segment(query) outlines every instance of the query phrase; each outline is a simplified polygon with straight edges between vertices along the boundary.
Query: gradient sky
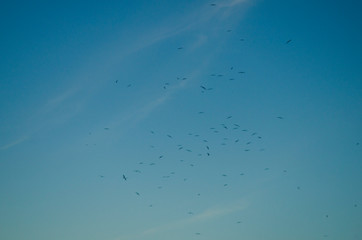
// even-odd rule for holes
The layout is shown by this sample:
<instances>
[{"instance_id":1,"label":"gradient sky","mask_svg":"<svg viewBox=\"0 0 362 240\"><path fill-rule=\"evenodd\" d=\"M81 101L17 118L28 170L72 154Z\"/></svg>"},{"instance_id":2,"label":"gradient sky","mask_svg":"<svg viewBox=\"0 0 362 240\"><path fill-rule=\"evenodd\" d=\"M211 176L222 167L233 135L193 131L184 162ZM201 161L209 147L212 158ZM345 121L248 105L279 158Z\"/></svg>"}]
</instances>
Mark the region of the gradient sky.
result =
<instances>
[{"instance_id":1,"label":"gradient sky","mask_svg":"<svg viewBox=\"0 0 362 240\"><path fill-rule=\"evenodd\" d=\"M362 17L360 13L362 5L359 1L275 1L249 0L183 1L118 1L2 1L0 8L0 240L135 240L190 239L209 240L352 239L362 239Z\"/></svg>"}]
</instances>

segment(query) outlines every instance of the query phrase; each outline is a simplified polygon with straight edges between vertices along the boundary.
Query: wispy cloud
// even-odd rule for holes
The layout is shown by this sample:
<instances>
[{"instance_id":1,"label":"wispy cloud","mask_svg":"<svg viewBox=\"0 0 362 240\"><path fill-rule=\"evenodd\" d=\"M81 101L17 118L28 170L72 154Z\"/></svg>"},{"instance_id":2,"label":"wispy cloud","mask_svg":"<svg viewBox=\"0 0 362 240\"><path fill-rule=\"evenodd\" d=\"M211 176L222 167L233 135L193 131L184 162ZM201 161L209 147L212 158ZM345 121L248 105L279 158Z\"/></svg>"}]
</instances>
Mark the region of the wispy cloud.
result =
<instances>
[{"instance_id":1,"label":"wispy cloud","mask_svg":"<svg viewBox=\"0 0 362 240\"><path fill-rule=\"evenodd\" d=\"M180 229L197 223L201 223L201 222L214 220L227 215L242 211L248 207L248 203L243 199L236 201L236 202L221 206L215 206L204 211L198 214L196 214L191 217L173 222L166 223L162 225L157 226L147 229L136 235L130 236L125 236L115 239L116 240L126 239L129 240L143 239L144 237L158 234L166 232L172 230Z\"/></svg>"},{"instance_id":2,"label":"wispy cloud","mask_svg":"<svg viewBox=\"0 0 362 240\"><path fill-rule=\"evenodd\" d=\"M225 1L221 2L220 6L225 7L233 7L238 5L243 4L250 2L250 0L232 0L228 1Z\"/></svg>"},{"instance_id":3,"label":"wispy cloud","mask_svg":"<svg viewBox=\"0 0 362 240\"><path fill-rule=\"evenodd\" d=\"M0 150L5 150L13 147L19 144L20 144L25 141L30 137L27 136L23 136L15 140L0 147Z\"/></svg>"},{"instance_id":4,"label":"wispy cloud","mask_svg":"<svg viewBox=\"0 0 362 240\"><path fill-rule=\"evenodd\" d=\"M219 18L222 23L225 19L225 16L230 12L225 10L234 8L248 2L247 0L218 1L216 9L208 5L201 6L188 12L184 15L175 19L167 19L160 24L144 31L140 35L131 37L132 39L131 44L126 46L120 43L120 39L116 39L113 43L107 42L85 57L86 61L79 66L77 72L71 75L66 82L72 83L58 94L49 97L42 106L35 110L33 116L27 121L34 124L30 128L28 137L29 139L33 133L45 127L55 123L54 114L58 109L69 105L78 107L70 107L71 111L61 118L63 123L70 120L81 112L82 108L87 105L87 99L89 99L102 87L98 87L109 81L119 70L119 63L131 55L136 54L146 48L171 38L201 28L206 30L210 19ZM122 113L111 122L110 125L116 125L125 121L130 121L136 123L150 115L156 109L167 102L172 96L176 92L187 86L189 79L171 87L168 92L148 101L147 103L126 113ZM209 38L207 34L199 34L193 43L189 43L189 49L186 51L193 51L207 43ZM8 143L0 149L6 149L14 145L13 143ZM223 12L223 18L219 13ZM88 86L91 81L92 87ZM109 64L99 64L105 62ZM86 86L87 90L83 90Z\"/></svg>"}]
</instances>

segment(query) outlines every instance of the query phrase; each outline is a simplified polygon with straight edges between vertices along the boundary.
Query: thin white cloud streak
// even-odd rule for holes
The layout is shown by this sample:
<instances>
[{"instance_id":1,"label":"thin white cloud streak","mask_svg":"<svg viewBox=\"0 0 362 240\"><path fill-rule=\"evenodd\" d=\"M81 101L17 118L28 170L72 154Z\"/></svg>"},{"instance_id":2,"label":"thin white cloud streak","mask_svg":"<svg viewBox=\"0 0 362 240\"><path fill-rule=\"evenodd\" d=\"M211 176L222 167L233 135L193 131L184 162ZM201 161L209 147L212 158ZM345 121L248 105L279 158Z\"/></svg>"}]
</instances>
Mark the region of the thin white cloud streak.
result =
<instances>
[{"instance_id":1,"label":"thin white cloud streak","mask_svg":"<svg viewBox=\"0 0 362 240\"><path fill-rule=\"evenodd\" d=\"M250 2L250 0L232 0L230 1L224 1L219 5L222 7L234 7L240 4L244 4Z\"/></svg>"},{"instance_id":2,"label":"thin white cloud streak","mask_svg":"<svg viewBox=\"0 0 362 240\"><path fill-rule=\"evenodd\" d=\"M15 146L22 143L22 142L26 141L29 137L27 136L23 136L18 139L12 142L6 144L0 147L0 150L6 150Z\"/></svg>"},{"instance_id":3,"label":"thin white cloud streak","mask_svg":"<svg viewBox=\"0 0 362 240\"><path fill-rule=\"evenodd\" d=\"M27 121L36 123L27 133L27 138L47 125L54 123L54 119L49 119L49 113L53 112L64 104L74 104L69 102L74 96L79 95L86 81L99 81L99 83L94 85L87 95L73 112L68 114L68 116L63 118L62 122L68 121L81 112L83 106L85 106L88 99L92 97L91 93L98 90L97 85L105 81L99 79L110 79L118 69L119 62L127 57L153 45L201 26L214 18L220 18L220 12L224 12L221 21L224 21L226 15L228 16L231 12L223 10L231 10L240 5L251 1L248 0L234 0L229 1L218 2L216 8L213 8L208 5L199 8L178 19L166 19L162 25L156 26L149 31L144 33L130 46L123 46L119 43L119 39L111 44L107 43L86 57L86 59L94 59L86 62L77 73L67 79L74 79L68 88L54 97L49 98L43 106L39 107L33 116ZM180 85L173 87L172 93L167 93L153 100L138 110L127 114L123 114L122 121L132 120L136 119L135 123L145 118L150 114L158 107L167 102L173 93L186 86L187 82L181 82ZM207 35L200 35L194 43L190 45L188 51L192 51L200 47L208 41ZM16 145L11 142L5 145L0 149L4 150ZM106 62L110 64L105 64L100 67L98 62ZM91 73L88 69L92 69ZM88 76L92 76L90 80Z\"/></svg>"},{"instance_id":4,"label":"thin white cloud streak","mask_svg":"<svg viewBox=\"0 0 362 240\"><path fill-rule=\"evenodd\" d=\"M239 7L243 4L251 1L249 0L234 0L221 2L215 10L208 5L200 8L189 14L177 22L176 27L175 24L169 24L173 21L166 21L165 26L159 26L152 32L150 32L141 37L135 45L129 49L129 50L125 55L137 53L143 49L168 39L172 37L202 26L214 17L221 18L221 24L228 17L237 6ZM218 50L214 49L209 55L208 59L204 59L202 65L197 67L194 72L188 75L188 79L183 81L176 85L168 87L168 92L164 93L152 100L147 100L147 103L136 110L133 110L127 113L122 113L111 122L105 125L114 128L127 122L131 123L126 125L128 129L149 116L155 110L171 99L172 95L186 87L191 81L190 79L197 79L197 77L208 64ZM200 34L193 43L189 45L188 49L184 49L188 53L193 51L207 43L208 39L208 35ZM222 17L219 16L220 12L224 13Z\"/></svg>"},{"instance_id":5,"label":"thin white cloud streak","mask_svg":"<svg viewBox=\"0 0 362 240\"><path fill-rule=\"evenodd\" d=\"M119 237L113 240L133 240L142 239L148 236L159 234L172 230L181 229L190 225L196 224L202 222L214 220L230 214L245 210L249 205L244 199L242 199L237 201L226 206L221 206L214 207L207 209L203 212L195 215L186 219L183 219L169 223L147 229L136 235L130 236L125 236Z\"/></svg>"}]
</instances>

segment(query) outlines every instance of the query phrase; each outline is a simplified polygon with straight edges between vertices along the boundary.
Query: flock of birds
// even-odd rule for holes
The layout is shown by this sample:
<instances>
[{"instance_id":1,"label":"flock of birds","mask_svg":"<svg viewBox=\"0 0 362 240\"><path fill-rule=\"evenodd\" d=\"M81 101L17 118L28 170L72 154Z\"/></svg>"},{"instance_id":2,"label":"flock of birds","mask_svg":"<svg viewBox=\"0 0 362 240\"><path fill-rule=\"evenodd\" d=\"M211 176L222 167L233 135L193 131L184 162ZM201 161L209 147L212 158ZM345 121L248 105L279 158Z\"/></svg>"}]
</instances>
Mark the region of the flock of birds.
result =
<instances>
[{"instance_id":1,"label":"flock of birds","mask_svg":"<svg viewBox=\"0 0 362 240\"><path fill-rule=\"evenodd\" d=\"M252 151L259 152L265 151L263 144L263 136L256 131L246 128L242 128L240 123L233 118L232 114L224 117L225 121L214 126L205 127L203 133L188 132L186 136L179 136L173 133L162 133L162 131L150 130L148 134L155 136L163 142L167 142L168 147L164 150L160 146L156 146L151 143L147 145L157 153L158 157L148 160L142 161L135 163L135 168L119 174L123 183L128 183L139 176L143 173L152 171L151 168L157 165L161 165L166 158L168 163L177 162L184 164L191 168L195 167L202 159L209 159L213 157L214 149L219 153L223 151L222 147L229 146L235 150L239 151L240 154ZM224 173L216 172L215 175L221 177L222 181L219 186L225 188L229 187L228 179L229 173ZM166 180L172 178L177 175L178 171L174 169L170 169L167 174L155 176L155 178ZM213 88L203 84L199 86L200 93L206 93L213 90ZM229 71L233 71L241 76L245 76L245 71L235 70L234 67L229 67ZM141 191L135 189L134 194L140 198L147 198ZM162 90L167 90L171 85L168 81L161 86ZM222 74L213 73L208 76L219 78L226 77ZM190 215L194 215L194 211L185 208L185 214ZM195 117L205 115L205 111L198 111ZM177 81L182 81L187 80L187 77L177 77ZM283 116L274 116L279 121L285 121ZM133 85L131 82L124 86L130 89ZM266 166L260 171L269 171L270 167ZM245 171L239 171L240 178L245 175ZM185 48L182 46L176 48L177 51L181 51ZM188 181L188 177L181 177L184 182ZM289 39L284 44L289 44L293 41ZM287 169L281 169L282 173L287 173ZM147 206L154 207L154 204L150 202ZM234 223L241 224L242 220L238 220ZM119 80L115 80L113 84L119 84ZM301 186L296 186L296 190L301 190ZM165 151L170 151L170 148L172 153L168 155ZM211 3L210 6L215 7L216 3ZM160 185L156 189L161 189L164 187ZM200 231L195 233L195 235L201 235ZM325 214L325 218L329 218L329 214ZM232 81L236 78L229 78L228 80ZM185 143L179 143L181 138ZM104 178L104 175L99 175L100 178ZM195 194L199 197L201 192ZM239 41L245 41L242 37ZM111 130L105 127L104 130ZM357 207L356 203L353 207Z\"/></svg>"}]
</instances>

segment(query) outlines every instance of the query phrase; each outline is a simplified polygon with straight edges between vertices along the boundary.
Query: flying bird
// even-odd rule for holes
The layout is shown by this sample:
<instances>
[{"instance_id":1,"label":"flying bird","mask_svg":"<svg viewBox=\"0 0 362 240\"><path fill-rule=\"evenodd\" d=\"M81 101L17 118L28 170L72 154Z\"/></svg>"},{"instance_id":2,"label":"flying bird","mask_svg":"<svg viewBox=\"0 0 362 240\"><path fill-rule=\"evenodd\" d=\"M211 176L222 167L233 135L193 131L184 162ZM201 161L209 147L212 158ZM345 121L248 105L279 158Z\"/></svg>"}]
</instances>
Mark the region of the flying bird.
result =
<instances>
[{"instance_id":1,"label":"flying bird","mask_svg":"<svg viewBox=\"0 0 362 240\"><path fill-rule=\"evenodd\" d=\"M292 40L290 39L288 40L287 40L285 44L289 44Z\"/></svg>"},{"instance_id":2,"label":"flying bird","mask_svg":"<svg viewBox=\"0 0 362 240\"><path fill-rule=\"evenodd\" d=\"M123 173L123 178L126 182L127 179L125 175Z\"/></svg>"}]
</instances>

